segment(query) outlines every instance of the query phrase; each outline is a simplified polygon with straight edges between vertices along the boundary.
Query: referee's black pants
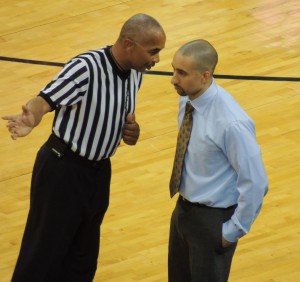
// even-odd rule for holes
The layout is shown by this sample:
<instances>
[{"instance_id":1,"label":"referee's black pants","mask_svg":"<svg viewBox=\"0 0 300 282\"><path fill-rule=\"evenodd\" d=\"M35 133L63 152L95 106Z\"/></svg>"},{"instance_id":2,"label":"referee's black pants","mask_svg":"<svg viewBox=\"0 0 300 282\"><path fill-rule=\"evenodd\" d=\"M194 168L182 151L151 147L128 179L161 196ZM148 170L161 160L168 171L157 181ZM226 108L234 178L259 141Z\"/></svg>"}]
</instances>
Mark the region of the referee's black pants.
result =
<instances>
[{"instance_id":1,"label":"referee's black pants","mask_svg":"<svg viewBox=\"0 0 300 282\"><path fill-rule=\"evenodd\" d=\"M30 200L30 208L20 252L11 282L91 282L96 272L100 238L100 226L109 204L109 193L111 174L111 164L109 159L95 163L91 162L85 165L68 155L60 158L44 145L38 153L33 172Z\"/></svg>"},{"instance_id":2,"label":"referee's black pants","mask_svg":"<svg viewBox=\"0 0 300 282\"><path fill-rule=\"evenodd\" d=\"M169 282L224 282L228 281L229 274L232 260L236 247L237 243L232 244L224 249L222 246L222 224L230 218L234 212L235 207L225 209L219 208L213 208L202 206L198 206L185 201L179 197L172 215L170 228L169 249L168 266Z\"/></svg>"}]
</instances>

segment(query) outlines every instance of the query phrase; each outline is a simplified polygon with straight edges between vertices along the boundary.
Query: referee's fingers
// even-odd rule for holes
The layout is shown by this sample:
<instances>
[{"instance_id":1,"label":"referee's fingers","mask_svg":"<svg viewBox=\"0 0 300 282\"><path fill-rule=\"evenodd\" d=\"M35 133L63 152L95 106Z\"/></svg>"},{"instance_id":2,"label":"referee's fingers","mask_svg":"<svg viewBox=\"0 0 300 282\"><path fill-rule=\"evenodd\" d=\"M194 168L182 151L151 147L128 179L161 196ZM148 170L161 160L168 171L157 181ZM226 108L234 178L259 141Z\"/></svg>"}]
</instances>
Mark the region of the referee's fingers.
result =
<instances>
[{"instance_id":1,"label":"referee's fingers","mask_svg":"<svg viewBox=\"0 0 300 282\"><path fill-rule=\"evenodd\" d=\"M134 123L135 121L135 114L128 113L130 114L127 115L126 122L129 123Z\"/></svg>"}]
</instances>

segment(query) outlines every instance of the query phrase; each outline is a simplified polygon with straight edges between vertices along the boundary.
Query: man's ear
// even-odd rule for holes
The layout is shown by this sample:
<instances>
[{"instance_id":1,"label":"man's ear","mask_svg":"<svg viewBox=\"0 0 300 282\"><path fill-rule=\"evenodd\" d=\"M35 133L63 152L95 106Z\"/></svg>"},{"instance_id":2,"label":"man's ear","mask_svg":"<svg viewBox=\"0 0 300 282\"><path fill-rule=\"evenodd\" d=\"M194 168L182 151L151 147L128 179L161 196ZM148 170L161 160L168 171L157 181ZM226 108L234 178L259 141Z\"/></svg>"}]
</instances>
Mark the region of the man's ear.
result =
<instances>
[{"instance_id":1,"label":"man's ear","mask_svg":"<svg viewBox=\"0 0 300 282\"><path fill-rule=\"evenodd\" d=\"M212 76L210 72L210 71L207 70L203 72L203 77L205 80L205 82L209 80L209 78L210 80Z\"/></svg>"},{"instance_id":2,"label":"man's ear","mask_svg":"<svg viewBox=\"0 0 300 282\"><path fill-rule=\"evenodd\" d=\"M134 41L130 38L125 38L123 42L124 47L127 51L131 51L129 50L133 49L134 45L135 45Z\"/></svg>"}]
</instances>

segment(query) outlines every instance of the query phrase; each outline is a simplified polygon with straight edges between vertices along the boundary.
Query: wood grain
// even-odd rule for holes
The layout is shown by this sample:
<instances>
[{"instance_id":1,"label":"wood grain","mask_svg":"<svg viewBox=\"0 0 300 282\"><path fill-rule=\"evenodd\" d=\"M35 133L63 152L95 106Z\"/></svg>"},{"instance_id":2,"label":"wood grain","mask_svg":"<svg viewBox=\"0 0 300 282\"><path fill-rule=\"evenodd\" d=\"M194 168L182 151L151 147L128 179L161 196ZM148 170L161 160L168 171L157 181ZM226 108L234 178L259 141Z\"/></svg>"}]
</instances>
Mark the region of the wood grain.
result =
<instances>
[{"instance_id":1,"label":"wood grain","mask_svg":"<svg viewBox=\"0 0 300 282\"><path fill-rule=\"evenodd\" d=\"M80 0L26 1L11 0L0 6L0 56L63 63L79 53L114 43L123 22L132 15L139 12L147 13L158 19L164 27L167 35L166 47L161 54L161 61L153 70L172 71L171 62L174 53L180 45L190 40L201 38L209 40L219 52L219 63L216 70L217 74L293 77L300 77L300 2L296 0L210 1L185 0L176 2L169 0L124 1ZM174 155L177 130L177 94L170 83L171 76L147 75L138 98L137 119L141 127L140 141L133 147L122 145L112 159L113 171L110 206L102 226L100 255L95 282L166 282L169 222L175 201L169 199L168 184ZM218 83L229 91L239 102L256 122L258 140L261 146L270 184L270 189L261 212L249 234L240 240L234 259L230 278L231 282L300 282L300 212L299 205L300 187L300 82L228 80L217 79ZM11 141L3 120L0 124L0 282L10 281L19 250L29 205L29 190L32 168L36 153L50 133L53 113L45 117L40 125L27 138ZM59 67L37 65L0 61L0 116L18 113L22 105L37 94L59 71Z\"/></svg>"}]
</instances>

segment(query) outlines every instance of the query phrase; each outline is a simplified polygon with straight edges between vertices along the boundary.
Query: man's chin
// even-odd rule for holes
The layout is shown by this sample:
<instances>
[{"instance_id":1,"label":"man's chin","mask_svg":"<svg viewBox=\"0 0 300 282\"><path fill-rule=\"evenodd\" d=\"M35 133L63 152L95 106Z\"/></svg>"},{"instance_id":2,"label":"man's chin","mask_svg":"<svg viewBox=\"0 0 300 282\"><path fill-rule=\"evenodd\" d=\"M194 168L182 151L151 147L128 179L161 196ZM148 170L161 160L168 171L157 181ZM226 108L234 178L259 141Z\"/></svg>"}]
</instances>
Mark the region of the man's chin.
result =
<instances>
[{"instance_id":1,"label":"man's chin","mask_svg":"<svg viewBox=\"0 0 300 282\"><path fill-rule=\"evenodd\" d=\"M150 65L146 67L147 70L151 70L151 68L155 66L154 64L152 65Z\"/></svg>"},{"instance_id":2,"label":"man's chin","mask_svg":"<svg viewBox=\"0 0 300 282\"><path fill-rule=\"evenodd\" d=\"M150 66L146 67L144 67L137 70L137 71L141 72L150 71L152 67Z\"/></svg>"},{"instance_id":3,"label":"man's chin","mask_svg":"<svg viewBox=\"0 0 300 282\"><path fill-rule=\"evenodd\" d=\"M186 93L177 91L177 93L181 96L187 96L187 94Z\"/></svg>"},{"instance_id":4,"label":"man's chin","mask_svg":"<svg viewBox=\"0 0 300 282\"><path fill-rule=\"evenodd\" d=\"M180 96L187 96L187 94L182 90L176 87L175 88L175 89Z\"/></svg>"}]
</instances>

